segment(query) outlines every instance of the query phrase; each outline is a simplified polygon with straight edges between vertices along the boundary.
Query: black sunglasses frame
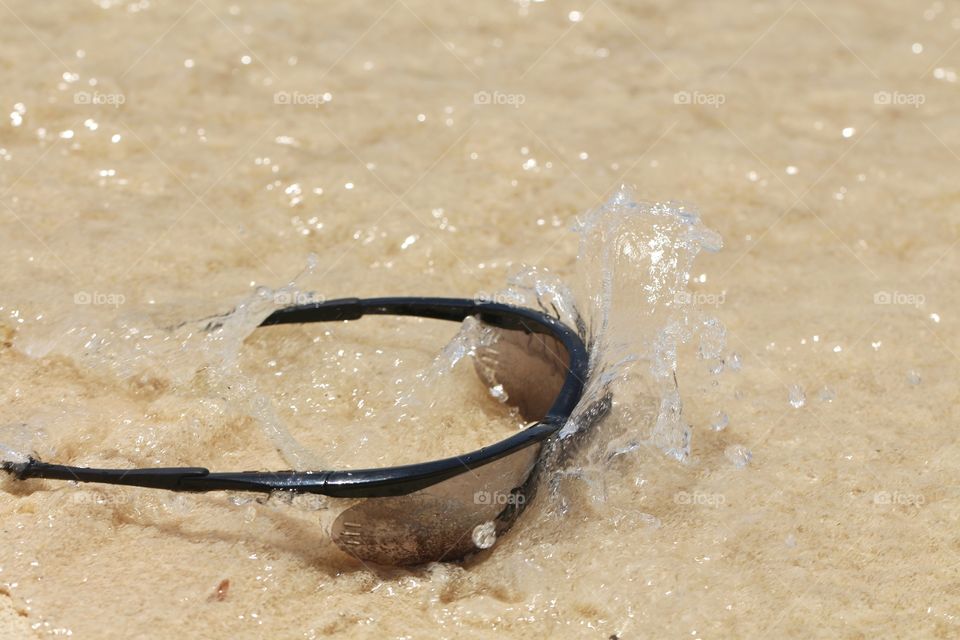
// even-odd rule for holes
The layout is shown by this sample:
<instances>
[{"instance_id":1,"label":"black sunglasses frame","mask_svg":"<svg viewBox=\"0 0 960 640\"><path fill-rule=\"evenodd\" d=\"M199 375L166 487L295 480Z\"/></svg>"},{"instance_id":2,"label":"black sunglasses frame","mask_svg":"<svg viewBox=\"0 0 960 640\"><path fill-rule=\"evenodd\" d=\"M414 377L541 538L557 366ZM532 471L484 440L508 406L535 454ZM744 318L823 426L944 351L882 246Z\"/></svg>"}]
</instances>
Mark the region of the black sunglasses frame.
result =
<instances>
[{"instance_id":1,"label":"black sunglasses frame","mask_svg":"<svg viewBox=\"0 0 960 640\"><path fill-rule=\"evenodd\" d=\"M549 335L558 340L567 351L567 372L561 389L546 415L532 426L495 444L458 456L408 465L345 471L274 471L213 472L201 467L102 469L69 466L46 463L34 458L21 463L6 461L0 467L19 479L42 478L145 487L187 492L226 491L265 492L283 491L349 498L385 497L406 495L490 463L545 440L562 428L581 398L588 371L588 353L578 333L550 315L532 309L481 300L427 297L384 297L367 299L346 298L289 307L277 310L265 319L260 326L356 320L366 315L398 315L457 321L476 315L485 324L504 329Z\"/></svg>"}]
</instances>

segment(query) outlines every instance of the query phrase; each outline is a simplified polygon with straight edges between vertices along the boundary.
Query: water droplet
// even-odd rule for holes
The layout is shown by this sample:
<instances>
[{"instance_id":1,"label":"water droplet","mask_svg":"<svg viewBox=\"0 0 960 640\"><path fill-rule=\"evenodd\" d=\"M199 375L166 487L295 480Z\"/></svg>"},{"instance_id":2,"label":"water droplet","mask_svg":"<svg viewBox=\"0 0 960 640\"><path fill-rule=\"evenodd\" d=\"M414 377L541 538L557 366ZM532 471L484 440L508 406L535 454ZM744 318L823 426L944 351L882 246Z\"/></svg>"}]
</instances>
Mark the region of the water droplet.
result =
<instances>
[{"instance_id":1,"label":"water droplet","mask_svg":"<svg viewBox=\"0 0 960 640\"><path fill-rule=\"evenodd\" d=\"M919 385L922 381L920 373L915 370L910 370L907 374L907 381L912 385Z\"/></svg>"},{"instance_id":2,"label":"water droplet","mask_svg":"<svg viewBox=\"0 0 960 640\"><path fill-rule=\"evenodd\" d=\"M806 396L802 387L797 384L789 386L788 392L789 402L792 407L798 409L804 406L806 401Z\"/></svg>"},{"instance_id":3,"label":"water droplet","mask_svg":"<svg viewBox=\"0 0 960 640\"><path fill-rule=\"evenodd\" d=\"M713 415L711 420L710 427L713 431L722 431L729 425L729 419L727 414L721 411L716 411Z\"/></svg>"},{"instance_id":4,"label":"water droplet","mask_svg":"<svg viewBox=\"0 0 960 640\"><path fill-rule=\"evenodd\" d=\"M835 399L836 395L835 390L825 385L819 392L819 397L821 401L826 402L831 402Z\"/></svg>"},{"instance_id":5,"label":"water droplet","mask_svg":"<svg viewBox=\"0 0 960 640\"><path fill-rule=\"evenodd\" d=\"M488 521L475 527L472 533L472 540L475 546L479 549L487 549L493 546L496 541L496 529L494 521Z\"/></svg>"},{"instance_id":6,"label":"water droplet","mask_svg":"<svg viewBox=\"0 0 960 640\"><path fill-rule=\"evenodd\" d=\"M732 462L736 468L741 469L746 467L750 462L752 458L752 453L744 446L737 443L726 448L724 452L726 458Z\"/></svg>"},{"instance_id":7,"label":"water droplet","mask_svg":"<svg viewBox=\"0 0 960 640\"><path fill-rule=\"evenodd\" d=\"M739 372L742 368L742 359L739 353L733 351L729 357L726 364L731 370Z\"/></svg>"}]
</instances>

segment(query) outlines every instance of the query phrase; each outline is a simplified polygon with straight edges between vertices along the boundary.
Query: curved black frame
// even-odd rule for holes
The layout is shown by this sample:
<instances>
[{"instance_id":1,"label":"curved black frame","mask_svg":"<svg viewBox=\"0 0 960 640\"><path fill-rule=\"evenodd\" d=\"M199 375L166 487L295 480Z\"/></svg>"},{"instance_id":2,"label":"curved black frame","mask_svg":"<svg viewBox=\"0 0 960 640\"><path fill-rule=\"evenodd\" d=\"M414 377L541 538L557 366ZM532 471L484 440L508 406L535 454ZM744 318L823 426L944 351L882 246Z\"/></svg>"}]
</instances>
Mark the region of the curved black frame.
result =
<instances>
[{"instance_id":1,"label":"curved black frame","mask_svg":"<svg viewBox=\"0 0 960 640\"><path fill-rule=\"evenodd\" d=\"M41 478L105 483L194 492L224 490L261 492L284 491L319 494L335 497L381 497L405 495L474 469L544 440L561 429L580 399L588 369L587 351L579 335L557 319L536 310L492 302L452 298L412 297L348 298L295 306L277 310L264 320L260 326L353 320L368 315L399 315L458 321L475 314L486 324L506 329L548 334L560 341L568 352L567 374L560 392L546 416L534 425L497 443L460 456L409 465L346 471L211 472L201 467L114 469L85 468L45 463L33 458L23 463L3 462L1 468L20 479Z\"/></svg>"}]
</instances>

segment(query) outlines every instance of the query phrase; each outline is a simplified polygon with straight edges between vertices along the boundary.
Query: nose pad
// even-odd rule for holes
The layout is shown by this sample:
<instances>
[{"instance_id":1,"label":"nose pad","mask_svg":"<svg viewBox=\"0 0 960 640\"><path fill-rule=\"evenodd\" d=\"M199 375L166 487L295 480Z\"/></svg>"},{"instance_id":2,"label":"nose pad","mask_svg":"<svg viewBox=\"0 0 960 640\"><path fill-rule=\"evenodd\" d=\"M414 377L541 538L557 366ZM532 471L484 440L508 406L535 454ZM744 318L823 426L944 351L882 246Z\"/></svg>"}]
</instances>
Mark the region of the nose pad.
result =
<instances>
[{"instance_id":1,"label":"nose pad","mask_svg":"<svg viewBox=\"0 0 960 640\"><path fill-rule=\"evenodd\" d=\"M480 378L492 388L499 387L506 396L506 402L518 408L522 417L527 421L536 421L545 417L562 388L569 364L569 355L561 342L549 335L515 330L496 329L496 339L490 344L479 347L476 352L475 367Z\"/></svg>"}]
</instances>

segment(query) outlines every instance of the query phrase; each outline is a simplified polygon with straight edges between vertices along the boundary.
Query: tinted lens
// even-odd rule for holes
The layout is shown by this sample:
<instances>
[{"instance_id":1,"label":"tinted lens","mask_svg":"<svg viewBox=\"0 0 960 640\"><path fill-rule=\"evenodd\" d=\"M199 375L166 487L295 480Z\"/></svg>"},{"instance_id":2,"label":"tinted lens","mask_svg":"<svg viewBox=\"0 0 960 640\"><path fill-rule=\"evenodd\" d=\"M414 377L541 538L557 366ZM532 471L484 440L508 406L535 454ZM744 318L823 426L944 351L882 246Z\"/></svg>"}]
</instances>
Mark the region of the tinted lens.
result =
<instances>
[{"instance_id":1,"label":"tinted lens","mask_svg":"<svg viewBox=\"0 0 960 640\"><path fill-rule=\"evenodd\" d=\"M526 497L523 487L536 461L540 446L532 445L495 461L406 496L367 499L341 513L333 523L331 536L340 549L360 559L386 565L401 565L458 559L469 553L491 547L499 534L506 531L523 508Z\"/></svg>"},{"instance_id":2,"label":"tinted lens","mask_svg":"<svg viewBox=\"0 0 960 640\"><path fill-rule=\"evenodd\" d=\"M546 415L562 388L569 363L569 355L561 342L549 335L510 330L497 329L499 336L491 345L478 348L475 364L478 374L492 387L501 384L509 404L517 407L525 420L530 421L540 420Z\"/></svg>"}]
</instances>

